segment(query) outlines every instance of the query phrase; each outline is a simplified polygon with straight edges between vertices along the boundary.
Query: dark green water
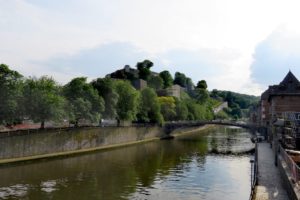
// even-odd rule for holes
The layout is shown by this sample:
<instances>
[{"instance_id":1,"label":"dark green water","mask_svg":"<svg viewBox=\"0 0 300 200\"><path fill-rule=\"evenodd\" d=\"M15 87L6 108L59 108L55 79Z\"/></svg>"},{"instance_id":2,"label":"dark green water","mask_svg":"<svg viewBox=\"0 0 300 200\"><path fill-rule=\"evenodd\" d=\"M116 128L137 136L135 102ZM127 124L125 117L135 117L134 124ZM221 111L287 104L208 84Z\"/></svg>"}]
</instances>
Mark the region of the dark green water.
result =
<instances>
[{"instance_id":1,"label":"dark green water","mask_svg":"<svg viewBox=\"0 0 300 200\"><path fill-rule=\"evenodd\" d=\"M208 131L190 134L167 141L158 141L105 151L101 151L72 157L38 161L10 166L0 167L0 199L28 199L33 200L54 199L65 200L86 199L90 200L94 199L113 200L123 199L172 200L182 199L221 200L248 200L250 192L250 155L232 155L227 152L241 152L252 148L249 133L243 129L227 127L219 127Z\"/></svg>"}]
</instances>

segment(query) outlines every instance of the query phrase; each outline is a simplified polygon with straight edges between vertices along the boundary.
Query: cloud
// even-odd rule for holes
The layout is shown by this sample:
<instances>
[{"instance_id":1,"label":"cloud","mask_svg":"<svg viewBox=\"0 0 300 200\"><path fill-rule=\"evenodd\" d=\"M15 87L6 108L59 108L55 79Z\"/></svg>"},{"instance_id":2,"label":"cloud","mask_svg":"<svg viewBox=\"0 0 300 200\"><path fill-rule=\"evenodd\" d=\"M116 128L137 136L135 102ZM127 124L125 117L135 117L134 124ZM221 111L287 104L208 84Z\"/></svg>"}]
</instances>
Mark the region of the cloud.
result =
<instances>
[{"instance_id":1,"label":"cloud","mask_svg":"<svg viewBox=\"0 0 300 200\"><path fill-rule=\"evenodd\" d=\"M253 56L254 61L251 65L252 77L253 81L260 84L266 88L270 85L277 84L282 81L285 76L290 69L300 80L300 35L294 31L290 30L286 27L282 26L277 29L270 34L267 38L257 45L255 52Z\"/></svg>"},{"instance_id":2,"label":"cloud","mask_svg":"<svg viewBox=\"0 0 300 200\"><path fill-rule=\"evenodd\" d=\"M157 71L168 69L172 72L181 71L192 77L195 82L201 79L207 79L210 89L216 88L257 94L261 91L259 79L259 73L251 72L252 55L257 44L269 35L278 25L287 23L294 27L298 27L299 11L299 2L295 0L289 0L285 2L269 0L264 1L218 0L213 1L197 0L142 0L111 1L107 0L79 0L67 1L12 0L8 1L0 1L0 62L7 63L25 75L35 75L48 74L57 76L60 81L64 81L72 77L80 75L92 77L104 75L126 64L135 65L135 63L146 58L151 59L157 64L153 70ZM267 51L262 48L257 48L255 61L263 51Z\"/></svg>"},{"instance_id":3,"label":"cloud","mask_svg":"<svg viewBox=\"0 0 300 200\"><path fill-rule=\"evenodd\" d=\"M109 73L121 68L128 64L134 67L136 63L149 57L147 53L139 49L135 46L129 43L114 42L87 49L84 49L75 53L71 55L66 54L62 54L46 60L44 61L31 61L31 64L50 71L63 74L70 75L74 77L79 76L86 76L90 78L102 77ZM63 79L59 82L65 82L70 80Z\"/></svg>"},{"instance_id":4,"label":"cloud","mask_svg":"<svg viewBox=\"0 0 300 200\"><path fill-rule=\"evenodd\" d=\"M200 80L205 79L208 83L209 89L218 89L251 92L256 92L255 84L249 84L249 74L246 66L237 68L243 62L243 57L241 53L234 49L215 49L203 48L195 50L183 49L174 49L161 53L151 54L130 43L118 42L114 42L83 50L71 55L63 54L56 56L44 61L33 61L29 64L36 66L36 71L46 71L51 74L56 74L58 81L65 83L70 80L63 77L65 76L70 78L78 76L86 76L90 78L103 77L107 74L123 67L128 64L134 67L136 63L145 59L149 59L154 62L154 66L151 70L159 72L165 70L169 70L173 75L178 71L186 74L186 76L191 77L195 84Z\"/></svg>"}]
</instances>

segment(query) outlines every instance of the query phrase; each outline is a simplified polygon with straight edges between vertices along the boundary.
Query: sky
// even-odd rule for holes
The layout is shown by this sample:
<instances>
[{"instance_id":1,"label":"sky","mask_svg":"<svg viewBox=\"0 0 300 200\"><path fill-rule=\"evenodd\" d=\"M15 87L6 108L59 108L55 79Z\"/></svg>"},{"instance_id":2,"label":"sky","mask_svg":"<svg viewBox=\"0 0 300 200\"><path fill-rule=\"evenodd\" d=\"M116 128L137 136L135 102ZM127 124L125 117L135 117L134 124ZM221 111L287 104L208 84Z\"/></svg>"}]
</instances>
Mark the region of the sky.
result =
<instances>
[{"instance_id":1,"label":"sky","mask_svg":"<svg viewBox=\"0 0 300 200\"><path fill-rule=\"evenodd\" d=\"M154 64L152 70L157 72L168 70L173 74L178 71L184 73L196 83L203 79L207 81L209 89L229 90L248 94L259 95L270 85L278 84L290 70L300 79L300 28L299 24L300 14L300 1L295 0L168 0L18 0L0 0L0 63L4 63L26 76L38 76L46 75L51 76L61 84L65 84L74 77L83 76L87 77L91 80L100 77L128 65L135 67L136 63L149 58Z\"/></svg>"}]
</instances>

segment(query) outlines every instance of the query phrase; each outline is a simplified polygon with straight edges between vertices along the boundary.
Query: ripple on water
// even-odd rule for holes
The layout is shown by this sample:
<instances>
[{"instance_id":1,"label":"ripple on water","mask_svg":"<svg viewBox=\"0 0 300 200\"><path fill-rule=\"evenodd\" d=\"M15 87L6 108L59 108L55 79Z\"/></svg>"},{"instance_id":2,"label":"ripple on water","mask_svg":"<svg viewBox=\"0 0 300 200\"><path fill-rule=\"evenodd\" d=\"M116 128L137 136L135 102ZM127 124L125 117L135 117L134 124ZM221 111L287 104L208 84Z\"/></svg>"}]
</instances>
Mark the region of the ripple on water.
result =
<instances>
[{"instance_id":1,"label":"ripple on water","mask_svg":"<svg viewBox=\"0 0 300 200\"><path fill-rule=\"evenodd\" d=\"M41 186L41 190L45 192L50 193L58 189L56 188L57 182L54 180L50 180L48 181L43 182L39 185Z\"/></svg>"},{"instance_id":2,"label":"ripple on water","mask_svg":"<svg viewBox=\"0 0 300 200\"><path fill-rule=\"evenodd\" d=\"M29 185L27 184L17 184L7 187L1 187L0 190L0 198L3 199L7 199L13 197L19 198L22 197L26 196L29 188Z\"/></svg>"}]
</instances>

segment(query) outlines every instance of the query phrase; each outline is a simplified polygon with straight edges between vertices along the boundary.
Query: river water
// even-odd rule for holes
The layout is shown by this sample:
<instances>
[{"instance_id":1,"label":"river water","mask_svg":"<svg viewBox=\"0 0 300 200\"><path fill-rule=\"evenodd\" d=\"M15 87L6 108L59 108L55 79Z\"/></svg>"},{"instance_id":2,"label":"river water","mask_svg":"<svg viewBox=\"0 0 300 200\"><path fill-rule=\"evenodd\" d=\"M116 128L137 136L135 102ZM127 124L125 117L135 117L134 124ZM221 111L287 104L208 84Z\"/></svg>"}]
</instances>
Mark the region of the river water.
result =
<instances>
[{"instance_id":1,"label":"river water","mask_svg":"<svg viewBox=\"0 0 300 200\"><path fill-rule=\"evenodd\" d=\"M69 200L84 199L91 200L95 199L112 200L126 199L147 200L175 200L179 199L196 200L248 200L250 193L250 163L251 155L241 153L254 147L250 140L251 134L244 129L231 127L216 127L211 129L184 135L173 140L157 141L108 150L95 152L76 156L56 159L48 159L0 167L0 199L20 199L41 200L48 199Z\"/></svg>"}]
</instances>

